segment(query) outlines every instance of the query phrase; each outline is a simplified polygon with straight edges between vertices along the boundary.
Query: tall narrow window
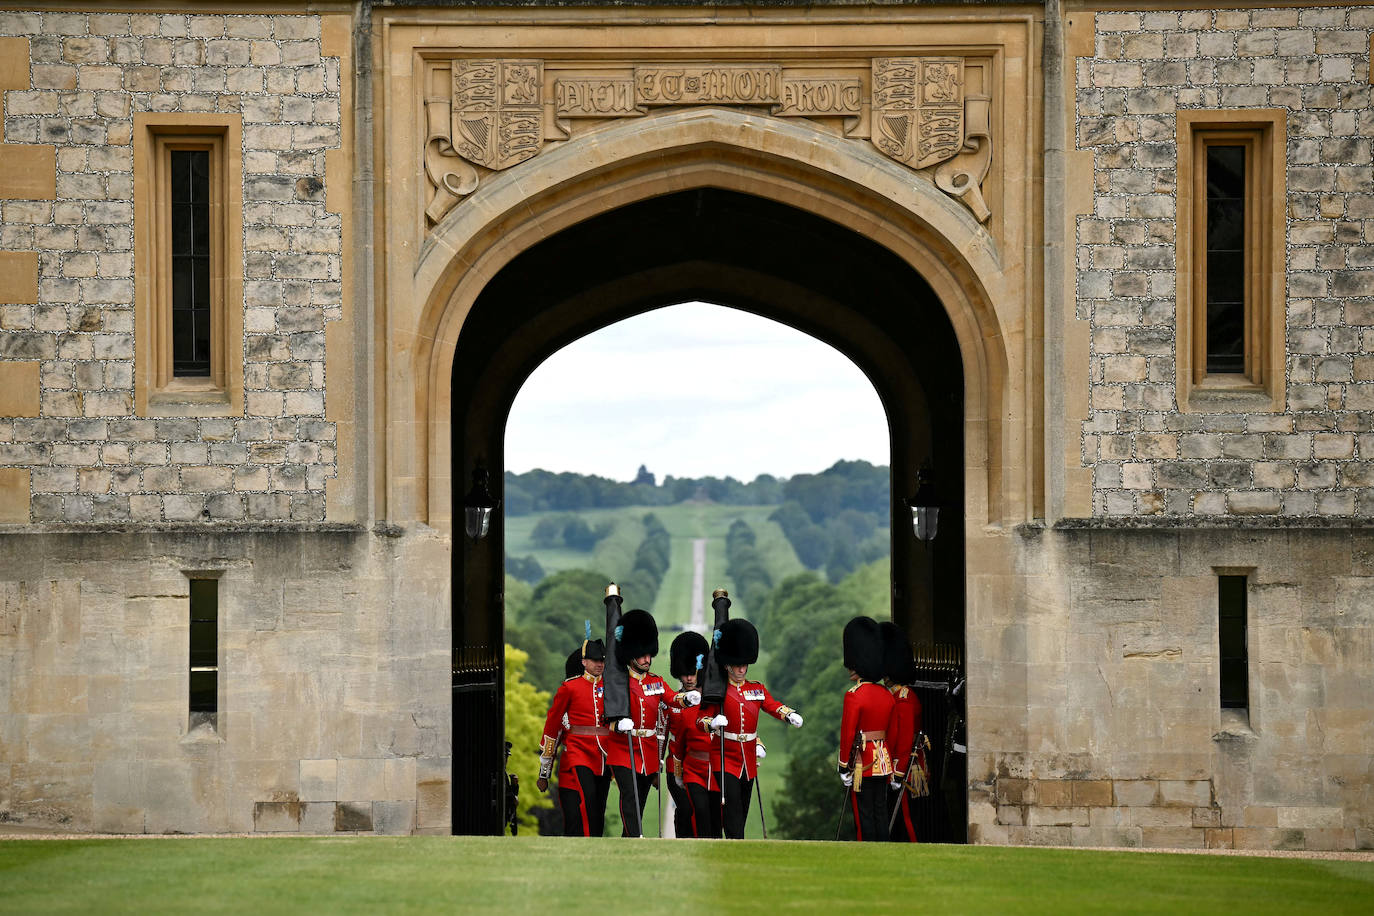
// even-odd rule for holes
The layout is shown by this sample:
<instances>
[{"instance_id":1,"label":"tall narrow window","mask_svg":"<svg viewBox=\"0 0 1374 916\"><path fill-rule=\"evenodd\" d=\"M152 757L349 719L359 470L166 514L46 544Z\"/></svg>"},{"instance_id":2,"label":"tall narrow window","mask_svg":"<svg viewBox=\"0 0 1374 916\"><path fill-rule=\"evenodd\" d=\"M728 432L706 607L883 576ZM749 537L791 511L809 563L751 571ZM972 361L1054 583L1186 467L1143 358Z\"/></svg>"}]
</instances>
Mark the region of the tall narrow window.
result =
<instances>
[{"instance_id":1,"label":"tall narrow window","mask_svg":"<svg viewBox=\"0 0 1374 916\"><path fill-rule=\"evenodd\" d=\"M1205 373L1210 374L1238 374L1246 372L1246 299L1253 300L1253 290L1248 290L1246 230L1247 220L1246 175L1251 146L1227 143L1204 143L1206 168L1205 273L1206 306L1205 331Z\"/></svg>"},{"instance_id":2,"label":"tall narrow window","mask_svg":"<svg viewBox=\"0 0 1374 916\"><path fill-rule=\"evenodd\" d=\"M212 267L210 209L210 151L205 149L173 149L169 151L171 188L169 209L172 306L172 359L174 376L211 376L211 271Z\"/></svg>"},{"instance_id":3,"label":"tall narrow window","mask_svg":"<svg viewBox=\"0 0 1374 916\"><path fill-rule=\"evenodd\" d=\"M136 410L141 414L159 416L208 416L241 413L243 400L242 130L239 115L186 113L168 114L141 113L135 116L135 304Z\"/></svg>"},{"instance_id":4,"label":"tall narrow window","mask_svg":"<svg viewBox=\"0 0 1374 916\"><path fill-rule=\"evenodd\" d=\"M1212 401L1218 409L1282 409L1284 362L1283 239L1285 112L1278 111L1179 112L1178 117L1178 200L1177 365L1180 408L1205 410Z\"/></svg>"},{"instance_id":5,"label":"tall narrow window","mask_svg":"<svg viewBox=\"0 0 1374 916\"><path fill-rule=\"evenodd\" d=\"M218 708L219 637L218 603L218 580L191 578L190 583L189 688L189 707L192 727L207 721L213 725Z\"/></svg>"},{"instance_id":6,"label":"tall narrow window","mask_svg":"<svg viewBox=\"0 0 1374 916\"><path fill-rule=\"evenodd\" d=\"M1218 623L1220 670L1220 704L1223 709L1244 709L1248 707L1247 594L1248 577L1243 575L1219 575L1218 580Z\"/></svg>"}]
</instances>

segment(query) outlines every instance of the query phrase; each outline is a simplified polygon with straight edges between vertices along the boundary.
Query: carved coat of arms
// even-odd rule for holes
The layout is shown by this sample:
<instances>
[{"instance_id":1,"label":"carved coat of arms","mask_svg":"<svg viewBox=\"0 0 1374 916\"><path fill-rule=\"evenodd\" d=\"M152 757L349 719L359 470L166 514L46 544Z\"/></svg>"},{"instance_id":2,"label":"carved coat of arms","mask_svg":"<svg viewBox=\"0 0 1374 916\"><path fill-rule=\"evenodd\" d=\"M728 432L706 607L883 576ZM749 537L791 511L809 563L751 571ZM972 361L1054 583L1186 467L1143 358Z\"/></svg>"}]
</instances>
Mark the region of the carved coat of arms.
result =
<instances>
[{"instance_id":1,"label":"carved coat of arms","mask_svg":"<svg viewBox=\"0 0 1374 916\"><path fill-rule=\"evenodd\" d=\"M455 60L453 65L452 144L456 153L469 161L493 170L505 169L539 153L543 142L542 117L543 62L538 60L477 59L473 60Z\"/></svg>"},{"instance_id":2,"label":"carved coat of arms","mask_svg":"<svg viewBox=\"0 0 1374 916\"><path fill-rule=\"evenodd\" d=\"M924 168L954 157L960 152L964 137L963 58L912 57L908 58L875 58L872 64L872 141L881 152L914 168Z\"/></svg>"}]
</instances>

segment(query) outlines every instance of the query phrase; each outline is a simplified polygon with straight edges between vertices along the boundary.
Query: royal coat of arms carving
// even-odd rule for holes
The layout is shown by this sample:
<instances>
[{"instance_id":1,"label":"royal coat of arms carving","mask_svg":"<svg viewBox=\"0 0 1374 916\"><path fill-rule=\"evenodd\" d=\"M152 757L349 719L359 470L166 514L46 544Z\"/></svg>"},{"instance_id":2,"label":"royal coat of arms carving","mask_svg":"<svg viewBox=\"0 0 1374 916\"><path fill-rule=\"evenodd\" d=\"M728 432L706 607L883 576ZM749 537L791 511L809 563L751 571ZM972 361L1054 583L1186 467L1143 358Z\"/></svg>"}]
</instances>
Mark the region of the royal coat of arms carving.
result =
<instances>
[{"instance_id":1,"label":"royal coat of arms carving","mask_svg":"<svg viewBox=\"0 0 1374 916\"><path fill-rule=\"evenodd\" d=\"M914 168L926 168L951 158L959 153L964 141L963 58L911 57L907 58L875 58L872 63L872 142L883 153Z\"/></svg>"},{"instance_id":2,"label":"royal coat of arms carving","mask_svg":"<svg viewBox=\"0 0 1374 916\"><path fill-rule=\"evenodd\" d=\"M452 144L456 153L471 162L493 170L504 169L537 155L543 144L542 116L543 64L540 60L477 59L453 61Z\"/></svg>"}]
</instances>

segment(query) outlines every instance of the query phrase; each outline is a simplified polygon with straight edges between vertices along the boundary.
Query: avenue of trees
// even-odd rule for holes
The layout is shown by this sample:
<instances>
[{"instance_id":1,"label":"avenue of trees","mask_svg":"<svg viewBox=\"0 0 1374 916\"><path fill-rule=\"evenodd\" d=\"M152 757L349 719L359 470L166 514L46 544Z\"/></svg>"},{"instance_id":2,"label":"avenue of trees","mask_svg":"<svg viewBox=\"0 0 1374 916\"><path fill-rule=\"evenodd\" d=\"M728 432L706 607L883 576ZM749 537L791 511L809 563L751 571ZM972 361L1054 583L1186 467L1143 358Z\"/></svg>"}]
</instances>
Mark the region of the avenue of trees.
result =
<instances>
[{"instance_id":1,"label":"avenue of trees","mask_svg":"<svg viewBox=\"0 0 1374 916\"><path fill-rule=\"evenodd\" d=\"M506 603L507 681L507 736L515 745L510 766L522 776L521 824L549 829L557 819L521 768L533 760L549 699L563 680L566 656L580 645L588 619L595 638L604 635L604 586L616 580L635 606L653 609L671 561L671 535L652 509L688 500L705 500L724 505L776 507L766 516L756 510L751 518L773 522L766 551L754 526L736 517L724 533L726 574L739 607L759 628L766 657L756 673L781 700L804 712L806 729L781 729L770 745L785 776L773 803L772 832L787 838L832 838L842 789L835 773L841 703L850 682L840 660L843 623L858 613L884 619L890 610L888 469L861 461L843 461L822 472L780 480L764 474L747 485L731 479L664 477L662 484L642 465L634 483L539 471L506 476L505 510L516 515L516 504L538 517L530 531L531 555L507 558ZM597 544L614 532L611 550L597 550L598 564L625 564L616 570L580 568L546 572L540 550L586 552L588 567ZM590 522L577 514L583 509L646 506L638 546L626 528L637 516L614 516L618 521ZM807 571L791 576L768 559L781 545L778 529ZM673 634L660 632L662 655Z\"/></svg>"}]
</instances>

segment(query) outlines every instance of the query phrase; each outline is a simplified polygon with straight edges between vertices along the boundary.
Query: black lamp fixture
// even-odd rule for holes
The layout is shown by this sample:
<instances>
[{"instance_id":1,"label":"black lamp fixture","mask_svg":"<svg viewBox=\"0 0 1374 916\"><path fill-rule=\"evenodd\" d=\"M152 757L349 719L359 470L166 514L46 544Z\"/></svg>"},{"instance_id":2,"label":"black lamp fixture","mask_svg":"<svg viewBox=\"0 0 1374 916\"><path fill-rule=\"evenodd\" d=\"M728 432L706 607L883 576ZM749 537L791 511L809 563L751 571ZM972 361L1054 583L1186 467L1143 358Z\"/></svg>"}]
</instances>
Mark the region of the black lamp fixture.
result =
<instances>
[{"instance_id":1,"label":"black lamp fixture","mask_svg":"<svg viewBox=\"0 0 1374 916\"><path fill-rule=\"evenodd\" d=\"M472 485L465 499L465 526L468 536L474 540L483 540L489 532L492 513L499 503L491 495L488 484L489 478L488 471L480 464L472 471Z\"/></svg>"},{"instance_id":2,"label":"black lamp fixture","mask_svg":"<svg viewBox=\"0 0 1374 916\"><path fill-rule=\"evenodd\" d=\"M939 508L931 481L932 473L927 465L921 468L917 475L918 489L914 496L903 501L911 509L913 527L916 538L924 544L937 537Z\"/></svg>"}]
</instances>

